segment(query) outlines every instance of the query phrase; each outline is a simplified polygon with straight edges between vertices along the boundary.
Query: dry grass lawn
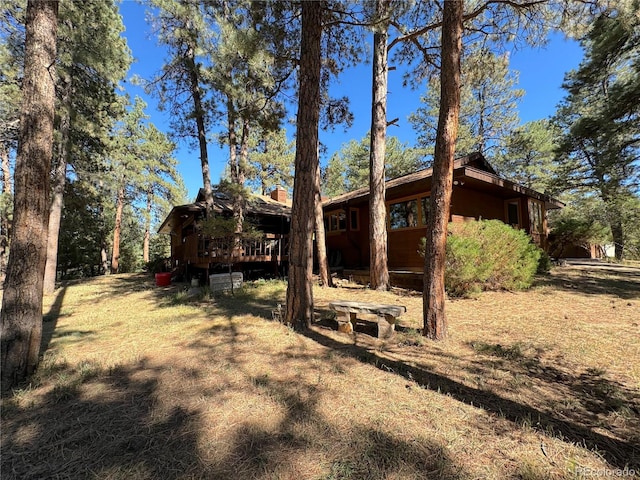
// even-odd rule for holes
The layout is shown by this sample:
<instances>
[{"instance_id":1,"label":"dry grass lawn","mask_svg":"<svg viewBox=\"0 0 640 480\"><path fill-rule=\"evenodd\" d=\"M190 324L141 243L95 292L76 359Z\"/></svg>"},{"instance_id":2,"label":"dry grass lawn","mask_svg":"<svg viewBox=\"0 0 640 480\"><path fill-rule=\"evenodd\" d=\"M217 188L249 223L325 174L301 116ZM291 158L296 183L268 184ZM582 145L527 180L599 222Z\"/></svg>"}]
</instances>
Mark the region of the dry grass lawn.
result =
<instances>
[{"instance_id":1,"label":"dry grass lawn","mask_svg":"<svg viewBox=\"0 0 640 480\"><path fill-rule=\"evenodd\" d=\"M427 342L418 334L422 309L421 295L409 291L377 292L346 282L339 289L315 289L317 320L310 332L302 335L271 319L271 311L285 296L286 284L275 281L251 283L235 295L188 297L181 285L158 289L149 278L137 275L112 276L68 284L46 299L43 364L31 382L2 402L2 479L430 479L573 479L640 472L640 268L559 267L528 292L485 293L478 299L447 302L450 338L442 343ZM353 299L407 305L394 339L383 343L375 337L376 325L363 318L352 335L337 332L327 305L332 299Z\"/></svg>"}]
</instances>

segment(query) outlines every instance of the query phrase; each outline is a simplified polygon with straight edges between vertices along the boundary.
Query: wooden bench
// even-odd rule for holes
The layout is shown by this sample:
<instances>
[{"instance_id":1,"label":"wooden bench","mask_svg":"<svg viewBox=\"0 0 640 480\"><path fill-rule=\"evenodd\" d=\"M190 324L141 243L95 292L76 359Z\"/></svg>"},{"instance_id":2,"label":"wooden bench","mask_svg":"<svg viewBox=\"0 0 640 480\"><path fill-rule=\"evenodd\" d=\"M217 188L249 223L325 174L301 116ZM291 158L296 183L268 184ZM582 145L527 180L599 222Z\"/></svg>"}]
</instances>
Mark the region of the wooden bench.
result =
<instances>
[{"instance_id":1,"label":"wooden bench","mask_svg":"<svg viewBox=\"0 0 640 480\"><path fill-rule=\"evenodd\" d=\"M353 333L353 323L358 313L372 314L377 316L378 334L378 338L383 339L391 337L395 330L396 319L406 312L406 307L399 305L375 304L352 301L337 301L329 303L329 308L337 313L338 330L342 332Z\"/></svg>"}]
</instances>

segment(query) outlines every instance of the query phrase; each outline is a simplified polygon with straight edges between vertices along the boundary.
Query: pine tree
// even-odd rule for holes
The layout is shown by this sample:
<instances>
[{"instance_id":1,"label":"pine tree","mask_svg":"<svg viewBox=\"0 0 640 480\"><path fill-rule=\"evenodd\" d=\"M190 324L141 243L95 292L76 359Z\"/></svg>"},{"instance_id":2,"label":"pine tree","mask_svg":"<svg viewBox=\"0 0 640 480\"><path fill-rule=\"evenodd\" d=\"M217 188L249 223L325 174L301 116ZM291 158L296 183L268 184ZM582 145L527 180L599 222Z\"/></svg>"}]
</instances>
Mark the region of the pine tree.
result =
<instances>
[{"instance_id":1,"label":"pine tree","mask_svg":"<svg viewBox=\"0 0 640 480\"><path fill-rule=\"evenodd\" d=\"M176 138L195 139L199 149L205 201L209 210L213 205L213 194L211 182L207 136L212 112L208 102L205 81L210 63L207 58L211 48L211 39L212 33L208 23L208 16L203 5L195 2L186 2L175 0L145 0L144 4L152 8L151 22L159 42L167 47L170 57L163 67L162 72L146 83L147 90L157 95L162 106L169 109L172 115L172 130Z\"/></svg>"},{"instance_id":2,"label":"pine tree","mask_svg":"<svg viewBox=\"0 0 640 480\"><path fill-rule=\"evenodd\" d=\"M445 298L444 285L445 249L451 197L455 148L459 119L461 80L461 59L463 24L463 0L450 0L444 2L442 30L440 110L435 145L430 201L430 214L427 220L427 229L425 255L423 303L424 335L435 340L445 339L447 333L447 325L444 313L444 302Z\"/></svg>"},{"instance_id":3,"label":"pine tree","mask_svg":"<svg viewBox=\"0 0 640 480\"><path fill-rule=\"evenodd\" d=\"M278 185L289 190L293 187L293 167L295 156L295 142L288 142L286 130L280 129L276 131L258 131L252 135L254 139L248 154L248 160L249 166L247 176L247 183L263 195L268 195L273 188Z\"/></svg>"},{"instance_id":4,"label":"pine tree","mask_svg":"<svg viewBox=\"0 0 640 480\"><path fill-rule=\"evenodd\" d=\"M627 206L637 194L637 186L640 181L640 136L638 128L640 109L640 22L637 15L638 1L633 1L627 11L621 3L619 9L605 12L597 18L583 42L585 58L576 71L568 73L564 86L568 94L559 107L555 120L564 133L557 150L560 178L565 190L582 190L585 194L596 193L604 203L607 220L614 241L616 259L624 258L625 242L625 218Z\"/></svg>"},{"instance_id":5,"label":"pine tree","mask_svg":"<svg viewBox=\"0 0 640 480\"><path fill-rule=\"evenodd\" d=\"M462 61L462 83L459 133L456 143L456 154L463 155L481 151L489 159L495 156L518 123L517 102L524 94L523 90L514 88L517 83L517 74L509 69L508 55L497 56L483 46L471 48ZM410 120L418 134L418 144L425 148L433 148L437 126L439 106L440 85L438 77L433 77L429 83L427 93L420 98L425 105L419 108L410 116Z\"/></svg>"},{"instance_id":6,"label":"pine tree","mask_svg":"<svg viewBox=\"0 0 640 480\"><path fill-rule=\"evenodd\" d=\"M21 96L20 80L22 76L24 32L20 29L23 25L22 13L16 2L6 2L3 6L6 12L0 19L1 30L0 55L0 169L2 185L0 193L0 287L3 283L5 278L11 232L13 201L13 191L10 160L11 153L15 152L18 140Z\"/></svg>"},{"instance_id":7,"label":"pine tree","mask_svg":"<svg viewBox=\"0 0 640 480\"><path fill-rule=\"evenodd\" d=\"M388 290L390 286L389 280L387 246L387 226L385 200L385 159L387 119L386 115L387 103L387 84L388 68L387 45L389 21L390 0L376 0L375 5L376 26L374 27L373 46L372 101L370 155L369 170L369 184L370 188L369 207L370 279L371 289Z\"/></svg>"},{"instance_id":8,"label":"pine tree","mask_svg":"<svg viewBox=\"0 0 640 480\"><path fill-rule=\"evenodd\" d=\"M313 246L311 233L315 230L316 177L319 172L318 144L322 50L322 17L324 2L302 2L302 24L301 35L296 140L295 173L290 241L288 282L286 298L287 308L285 322L297 329L303 330L309 327L313 318L313 294L312 290Z\"/></svg>"},{"instance_id":9,"label":"pine tree","mask_svg":"<svg viewBox=\"0 0 640 480\"><path fill-rule=\"evenodd\" d=\"M369 179L370 135L368 134L359 141L352 140L342 145L342 148L331 157L323 172L323 183L324 193L329 196L334 196L357 189L368 184ZM403 143L395 136L386 137L385 156L385 166L386 180L398 177L421 169L426 166L424 158L425 150L409 147L407 143Z\"/></svg>"},{"instance_id":10,"label":"pine tree","mask_svg":"<svg viewBox=\"0 0 640 480\"><path fill-rule=\"evenodd\" d=\"M561 135L554 124L547 118L526 123L514 129L506 138L500 152L493 157L492 166L497 169L500 175L526 187L549 194L554 194L557 189L555 185L557 177L557 165L554 161L557 138Z\"/></svg>"},{"instance_id":11,"label":"pine tree","mask_svg":"<svg viewBox=\"0 0 640 480\"><path fill-rule=\"evenodd\" d=\"M427 15L419 8L408 14L404 24L397 24L401 34L391 42L389 47L401 44L394 56L396 61L414 65L405 76L406 81L416 82L433 75L435 71L439 71L441 87L438 127L436 134L432 183L437 193L431 195L431 213L428 229L425 263L424 312L424 334L432 338L442 338L446 331L446 320L444 312L444 289L439 287L444 283L444 263L446 226L440 224L448 220L452 177L451 162L456 148L449 143L457 140L457 120L455 130L441 132L441 127L446 124L453 126L454 119L446 118L446 114L459 114L459 103L455 99L455 83L444 72L445 63L451 69L455 59L444 57L445 22L446 12L455 14L449 19L452 30L447 35L457 32L459 26L462 46L463 29L470 33L463 38L467 45L487 44L491 47L502 47L507 40L518 43L539 44L543 42L549 29L555 27L571 28L575 30L582 24L588 23L591 17L588 4L579 1L573 2L546 1L517 3L507 0L466 4L468 11L456 1L446 1L441 5L435 2L426 2L420 6L428 8ZM451 36L446 51L461 56L465 49L455 47ZM442 41L437 36L438 30L442 30ZM439 231L433 233L433 227L437 227ZM438 49L441 54L438 62Z\"/></svg>"},{"instance_id":12,"label":"pine tree","mask_svg":"<svg viewBox=\"0 0 640 480\"><path fill-rule=\"evenodd\" d=\"M54 151L52 182L52 198L49 218L47 260L44 283L44 293L53 293L56 281L58 241L68 167L75 169L76 174L83 169L82 162L91 162L91 153L102 150L115 116L113 106L116 102L116 88L125 75L132 59L125 40L121 35L125 27L114 3L96 0L86 2L71 1L63 3L59 14L60 26L58 33L58 77L57 84L58 98L56 126L57 133Z\"/></svg>"},{"instance_id":13,"label":"pine tree","mask_svg":"<svg viewBox=\"0 0 640 480\"><path fill-rule=\"evenodd\" d=\"M250 142L254 131L277 131L284 116L284 106L279 96L287 86L292 71L289 59L293 57L293 52L286 52L286 42L281 42L287 31L287 26L283 23L278 6L267 3L258 3L239 0L235 2L225 2L216 16L216 23L220 33L212 53L211 84L221 98L219 103L226 118L227 130L224 137L229 149L229 169L232 186L233 209L239 232L242 232L247 194L245 187L250 168L249 159Z\"/></svg>"},{"instance_id":14,"label":"pine tree","mask_svg":"<svg viewBox=\"0 0 640 480\"><path fill-rule=\"evenodd\" d=\"M62 278L72 278L79 275L86 276L95 276L107 271L100 263L100 254L104 239L109 236L112 229L110 219L105 213L108 209L105 204L111 200L87 181L75 179L66 183L64 196L65 200L60 227L58 258L58 269Z\"/></svg>"},{"instance_id":15,"label":"pine tree","mask_svg":"<svg viewBox=\"0 0 640 480\"><path fill-rule=\"evenodd\" d=\"M145 228L130 228L129 231L149 231L155 205L162 196L170 201L180 198L181 182L175 169L176 162L172 155L175 146L151 124L147 122L148 116L143 112L147 104L137 96L135 101L114 130L112 144L108 150L107 163L109 170L109 180L105 179L105 184L113 197L115 206L112 243L111 272L117 274L120 270L120 262L123 228L128 224L139 223L133 211L136 202L142 202L149 215L143 214ZM139 244L141 248L146 243L142 232ZM177 183L178 187L171 186Z\"/></svg>"},{"instance_id":16,"label":"pine tree","mask_svg":"<svg viewBox=\"0 0 640 480\"><path fill-rule=\"evenodd\" d=\"M12 231L12 238L0 318L1 326L0 352L1 366L1 393L5 393L33 372L38 363L42 330L42 306L49 200L49 178L53 139L55 92L54 88L58 2L45 0L27 2L25 54L20 130L15 175L14 227Z\"/></svg>"},{"instance_id":17,"label":"pine tree","mask_svg":"<svg viewBox=\"0 0 640 480\"><path fill-rule=\"evenodd\" d=\"M143 136L143 142L141 146L141 157L143 164L143 172L141 189L145 205L142 216L144 221L143 261L146 265L150 260L150 246L152 225L159 222L168 214L172 205L185 203L186 192L181 178L177 170L177 160L172 156L175 149L175 144L169 140L165 134L161 132L153 124L149 124L144 127Z\"/></svg>"}]
</instances>

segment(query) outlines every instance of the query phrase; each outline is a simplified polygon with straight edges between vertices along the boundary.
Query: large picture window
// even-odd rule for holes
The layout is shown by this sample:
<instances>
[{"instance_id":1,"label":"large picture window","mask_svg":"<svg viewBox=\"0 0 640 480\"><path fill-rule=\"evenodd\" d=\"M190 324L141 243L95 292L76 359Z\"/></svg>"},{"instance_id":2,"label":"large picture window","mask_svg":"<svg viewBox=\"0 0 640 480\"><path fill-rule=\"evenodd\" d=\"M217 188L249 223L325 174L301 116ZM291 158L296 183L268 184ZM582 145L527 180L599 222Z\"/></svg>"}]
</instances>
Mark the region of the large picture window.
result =
<instances>
[{"instance_id":1,"label":"large picture window","mask_svg":"<svg viewBox=\"0 0 640 480\"><path fill-rule=\"evenodd\" d=\"M414 228L427 226L426 225L430 209L430 196L417 196L412 198L408 198L393 202L388 204L388 226L389 230L397 230L407 228Z\"/></svg>"},{"instance_id":2,"label":"large picture window","mask_svg":"<svg viewBox=\"0 0 640 480\"><path fill-rule=\"evenodd\" d=\"M413 227L418 227L418 215L417 200L415 199L389 204L389 229L397 229Z\"/></svg>"}]
</instances>

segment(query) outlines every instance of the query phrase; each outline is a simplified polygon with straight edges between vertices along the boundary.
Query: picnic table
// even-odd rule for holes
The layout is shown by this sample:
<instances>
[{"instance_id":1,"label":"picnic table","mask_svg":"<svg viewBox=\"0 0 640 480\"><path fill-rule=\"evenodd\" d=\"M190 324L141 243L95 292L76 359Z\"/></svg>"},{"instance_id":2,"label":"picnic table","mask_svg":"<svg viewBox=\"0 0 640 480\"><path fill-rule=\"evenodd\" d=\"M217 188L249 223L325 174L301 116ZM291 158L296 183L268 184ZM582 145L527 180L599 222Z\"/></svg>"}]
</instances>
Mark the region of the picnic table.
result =
<instances>
[{"instance_id":1,"label":"picnic table","mask_svg":"<svg viewBox=\"0 0 640 480\"><path fill-rule=\"evenodd\" d=\"M378 334L378 338L383 339L391 337L395 330L396 319L406 312L406 307L401 305L377 304L352 301L336 301L329 303L329 308L337 313L338 330L342 332L353 333L353 323L356 319L358 313L372 314L377 316Z\"/></svg>"}]
</instances>

